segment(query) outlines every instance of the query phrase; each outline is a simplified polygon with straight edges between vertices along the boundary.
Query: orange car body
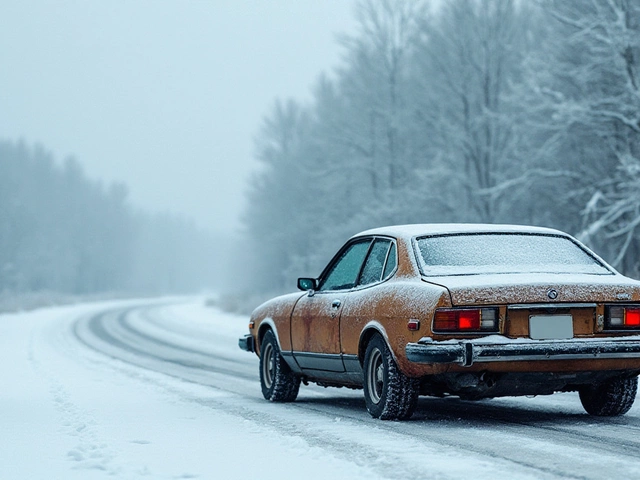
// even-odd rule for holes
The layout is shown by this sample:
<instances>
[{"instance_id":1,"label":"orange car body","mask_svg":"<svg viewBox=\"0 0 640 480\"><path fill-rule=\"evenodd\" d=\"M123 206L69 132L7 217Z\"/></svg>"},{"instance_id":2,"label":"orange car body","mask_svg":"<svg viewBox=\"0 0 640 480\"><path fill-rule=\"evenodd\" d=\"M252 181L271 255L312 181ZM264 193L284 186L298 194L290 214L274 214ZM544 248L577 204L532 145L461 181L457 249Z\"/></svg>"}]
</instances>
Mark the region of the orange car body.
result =
<instances>
[{"instance_id":1,"label":"orange car body","mask_svg":"<svg viewBox=\"0 0 640 480\"><path fill-rule=\"evenodd\" d=\"M438 395L454 394L470 398L551 393L555 391L574 390L615 377L637 375L640 370L640 326L633 323L640 320L640 283L621 275L576 240L558 230L516 226L436 224L389 227L366 231L350 238L318 279L301 279L308 290L278 297L258 307L252 314L250 335L240 341L242 347L260 354L263 337L269 330L276 338L281 356L296 377L323 385L363 387L367 346L373 336L382 337L404 377L417 380L421 394ZM347 259L359 273L355 282L335 286L329 276ZM510 264L513 258L528 258L527 246L534 250L548 248L537 252L537 263L543 258L544 265ZM487 251L495 249L498 257L513 244L514 252L505 252L506 264L494 263ZM348 259L347 251L361 249L362 265ZM468 268L465 262L478 256L487 258ZM564 263L564 248L570 258Z\"/></svg>"}]
</instances>

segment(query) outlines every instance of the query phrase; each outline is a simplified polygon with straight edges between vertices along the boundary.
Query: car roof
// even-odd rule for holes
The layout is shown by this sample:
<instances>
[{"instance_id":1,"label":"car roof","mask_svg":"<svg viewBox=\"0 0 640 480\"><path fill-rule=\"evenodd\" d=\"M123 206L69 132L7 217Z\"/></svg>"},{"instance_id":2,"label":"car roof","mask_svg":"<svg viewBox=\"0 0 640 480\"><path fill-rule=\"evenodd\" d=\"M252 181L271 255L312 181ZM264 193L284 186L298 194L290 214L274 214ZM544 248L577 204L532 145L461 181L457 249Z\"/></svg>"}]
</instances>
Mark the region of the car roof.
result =
<instances>
[{"instance_id":1,"label":"car roof","mask_svg":"<svg viewBox=\"0 0 640 480\"><path fill-rule=\"evenodd\" d=\"M436 235L475 233L515 233L565 235L567 234L558 230L549 228L517 225L483 224L459 224L435 223L433 224L416 224L389 226L372 229L364 231L354 236L355 237L375 235L387 236L409 240L414 237Z\"/></svg>"}]
</instances>

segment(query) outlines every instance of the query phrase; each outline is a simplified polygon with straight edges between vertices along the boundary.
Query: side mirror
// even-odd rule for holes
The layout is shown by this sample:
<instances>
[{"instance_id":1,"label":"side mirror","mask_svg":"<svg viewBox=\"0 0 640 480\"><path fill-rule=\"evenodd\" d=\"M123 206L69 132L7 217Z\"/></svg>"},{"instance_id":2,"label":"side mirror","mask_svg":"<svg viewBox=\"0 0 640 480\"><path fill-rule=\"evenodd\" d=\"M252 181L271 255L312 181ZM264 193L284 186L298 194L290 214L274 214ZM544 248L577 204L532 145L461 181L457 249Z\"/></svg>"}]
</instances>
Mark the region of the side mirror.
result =
<instances>
[{"instance_id":1,"label":"side mirror","mask_svg":"<svg viewBox=\"0 0 640 480\"><path fill-rule=\"evenodd\" d=\"M313 290L317 289L317 279L311 278L298 278L297 285L298 289L305 291Z\"/></svg>"}]
</instances>

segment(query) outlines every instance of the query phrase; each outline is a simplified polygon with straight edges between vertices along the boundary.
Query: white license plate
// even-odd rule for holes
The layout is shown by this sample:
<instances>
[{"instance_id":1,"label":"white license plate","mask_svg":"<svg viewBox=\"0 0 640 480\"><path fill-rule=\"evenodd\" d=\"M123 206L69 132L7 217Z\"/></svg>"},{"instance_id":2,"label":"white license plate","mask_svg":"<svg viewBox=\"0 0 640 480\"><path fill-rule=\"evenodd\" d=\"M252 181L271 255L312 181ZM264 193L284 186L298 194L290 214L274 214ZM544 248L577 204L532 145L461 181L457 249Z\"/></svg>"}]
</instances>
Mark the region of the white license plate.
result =
<instances>
[{"instance_id":1,"label":"white license plate","mask_svg":"<svg viewBox=\"0 0 640 480\"><path fill-rule=\"evenodd\" d=\"M573 338L573 320L571 315L533 315L529 317L529 338L541 340L562 339L568 339Z\"/></svg>"}]
</instances>

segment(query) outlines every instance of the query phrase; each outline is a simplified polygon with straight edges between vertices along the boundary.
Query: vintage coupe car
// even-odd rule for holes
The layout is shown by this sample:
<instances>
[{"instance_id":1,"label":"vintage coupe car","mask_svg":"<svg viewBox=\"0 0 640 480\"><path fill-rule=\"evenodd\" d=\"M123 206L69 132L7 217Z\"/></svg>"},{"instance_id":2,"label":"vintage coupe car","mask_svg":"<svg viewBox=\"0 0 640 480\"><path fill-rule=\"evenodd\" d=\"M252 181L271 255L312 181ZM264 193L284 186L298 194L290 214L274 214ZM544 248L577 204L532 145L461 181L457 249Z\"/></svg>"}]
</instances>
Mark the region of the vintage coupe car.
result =
<instances>
[{"instance_id":1,"label":"vintage coupe car","mask_svg":"<svg viewBox=\"0 0 640 480\"><path fill-rule=\"evenodd\" d=\"M284 402L296 400L301 382L314 382L320 385L363 388L366 406L371 416L383 419L408 419L416 408L418 395L455 395L467 399L577 391L583 407L591 415L612 416L627 413L635 399L640 368L640 283L621 275L573 237L559 231L545 228L498 225L427 224L388 227L365 231L348 240L318 278L300 278L297 285L304 293L284 295L262 304L251 314L250 333L238 341L242 349L258 353L262 392L267 400Z\"/></svg>"}]
</instances>

